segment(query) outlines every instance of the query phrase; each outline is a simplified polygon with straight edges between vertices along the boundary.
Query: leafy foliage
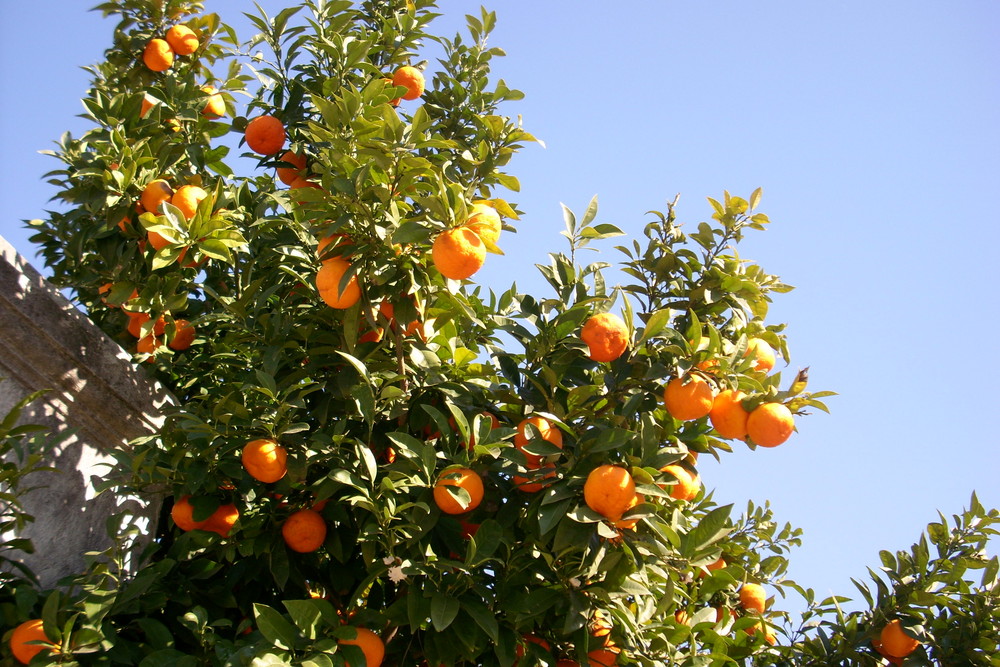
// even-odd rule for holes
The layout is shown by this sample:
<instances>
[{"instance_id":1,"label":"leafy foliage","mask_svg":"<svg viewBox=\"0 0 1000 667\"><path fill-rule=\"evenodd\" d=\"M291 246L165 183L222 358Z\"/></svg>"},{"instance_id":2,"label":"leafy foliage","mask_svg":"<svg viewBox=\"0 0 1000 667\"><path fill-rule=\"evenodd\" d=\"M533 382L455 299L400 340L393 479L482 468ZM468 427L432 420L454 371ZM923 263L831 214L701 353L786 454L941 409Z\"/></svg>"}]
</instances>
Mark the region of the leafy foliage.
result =
<instances>
[{"instance_id":1,"label":"leafy foliage","mask_svg":"<svg viewBox=\"0 0 1000 667\"><path fill-rule=\"evenodd\" d=\"M121 21L85 102L95 128L77 140L66 135L53 153L65 166L50 175L68 209L32 224L57 283L72 289L95 321L128 347L135 343L125 324L137 321L139 337L153 336L150 349L136 354L177 398L162 430L116 456L131 479L104 492L190 497L191 521L202 526L231 504L240 515L231 530L184 530L165 516L139 571L131 576L120 565L128 536L45 604L45 619L63 650L47 657L84 664L359 664L358 627L375 631L385 644L385 665L554 665L558 659L593 664L595 651L636 666L769 663L789 653L771 647L759 614L741 606L739 588L749 581L779 592L799 589L785 578L787 553L800 539L799 530L776 524L768 507L751 504L740 517L702 491L691 501L674 498L673 463L696 475L697 454L720 457L732 447L706 419L675 420L660 400L667 380L692 374L745 393L742 409L779 401L800 416L831 393L807 393L804 370L787 383L748 355L754 338L789 358L782 325L765 324L769 300L791 288L734 251L745 232L766 226L759 193L710 201L711 219L687 234L675 220L675 202L646 225L642 239L620 247L631 285L608 286L604 262L580 263L578 254L623 232L598 220L596 197L581 218L565 208L567 251L538 267L554 293L540 297L445 279L435 268L433 242L442 231L465 224L484 202L504 218L504 234L515 232L517 179L506 171L512 155L535 138L501 110L523 95L489 73L501 50L486 43L497 17L483 8L454 39L431 34L434 3L429 0L378 2L307 1L268 17L262 11L249 17L259 33L244 44L199 2L124 0L99 6ZM621 519L603 517L583 500L589 472L607 463L626 468L639 494ZM609 363L592 362L578 333L588 317L619 306L633 342L626 354ZM160 75L143 68L143 44L182 19L202 35L199 50ZM446 515L433 500L436 480L455 465L472 469L484 482L483 502L463 514ZM249 176L233 168L248 120L265 113L282 121L288 144L274 155L241 154ZM173 203L136 215L136 203L154 179L203 187L207 194L190 219ZM287 451L287 474L269 485L250 477L240 462L245 443L272 437ZM357 279L361 298L347 309L327 307L314 288L317 269L335 256L349 264L338 289ZM328 530L320 550L302 553L289 549L282 534L287 516L305 507L319 511ZM432 73L422 99L401 104L391 73L407 63ZM222 91L232 115L235 93L251 97L242 117L215 119L202 115L208 82ZM287 189L270 170L289 167L285 149L304 157L307 165ZM198 329L193 346L174 349L183 319ZM548 439L528 417L544 418L562 437ZM447 487L460 506L471 507L469 490ZM435 64L418 59L434 45L441 54ZM765 611L767 627L784 618L780 610Z\"/></svg>"}]
</instances>

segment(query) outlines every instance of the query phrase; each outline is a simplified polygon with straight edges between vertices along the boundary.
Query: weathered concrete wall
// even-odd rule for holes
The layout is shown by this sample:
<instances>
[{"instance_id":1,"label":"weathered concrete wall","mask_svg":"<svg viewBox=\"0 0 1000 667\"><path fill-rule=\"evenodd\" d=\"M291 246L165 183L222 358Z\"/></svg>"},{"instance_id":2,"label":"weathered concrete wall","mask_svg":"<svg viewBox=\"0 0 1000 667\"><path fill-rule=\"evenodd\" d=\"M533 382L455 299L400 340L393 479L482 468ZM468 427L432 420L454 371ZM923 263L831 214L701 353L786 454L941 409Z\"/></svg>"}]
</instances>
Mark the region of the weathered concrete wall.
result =
<instances>
[{"instance_id":1,"label":"weathered concrete wall","mask_svg":"<svg viewBox=\"0 0 1000 667\"><path fill-rule=\"evenodd\" d=\"M47 588L64 576L82 571L84 552L104 550L111 544L105 529L106 518L129 504L147 519L144 528L148 535L154 534L158 500L116 497L107 493L95 499L95 485L107 476L108 452L125 447L130 440L152 432L163 423L158 409L169 399L167 393L132 362L131 357L84 316L0 236L0 379L0 414L5 414L16 401L39 388L52 390L22 416L22 422L47 425L56 433L67 434L47 463L59 471L33 474L25 480L34 489L23 498L26 511L36 518L22 536L32 539L36 553L23 558Z\"/></svg>"}]
</instances>

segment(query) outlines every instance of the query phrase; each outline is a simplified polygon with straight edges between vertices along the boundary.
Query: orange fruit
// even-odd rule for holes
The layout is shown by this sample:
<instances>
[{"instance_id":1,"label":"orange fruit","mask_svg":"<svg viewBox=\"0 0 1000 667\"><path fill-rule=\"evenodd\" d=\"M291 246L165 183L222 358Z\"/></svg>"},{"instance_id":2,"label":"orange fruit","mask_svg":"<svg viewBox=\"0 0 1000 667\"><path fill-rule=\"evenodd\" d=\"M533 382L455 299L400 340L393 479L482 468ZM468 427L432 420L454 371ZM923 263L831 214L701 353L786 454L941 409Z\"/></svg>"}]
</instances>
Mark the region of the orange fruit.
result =
<instances>
[{"instance_id":1,"label":"orange fruit","mask_svg":"<svg viewBox=\"0 0 1000 667\"><path fill-rule=\"evenodd\" d=\"M486 254L486 248L479 236L469 228L459 227L444 231L437 237L432 247L432 260L434 265L442 275L449 279L460 280L468 278L477 272L484 265Z\"/></svg>"},{"instance_id":2,"label":"orange fruit","mask_svg":"<svg viewBox=\"0 0 1000 667\"><path fill-rule=\"evenodd\" d=\"M347 234L335 233L320 239L318 243L316 253L322 262L335 257L349 257L354 245L352 239ZM391 319L391 313L386 319Z\"/></svg>"},{"instance_id":3,"label":"orange fruit","mask_svg":"<svg viewBox=\"0 0 1000 667\"><path fill-rule=\"evenodd\" d=\"M184 25L175 25L168 30L165 36L166 41L176 54L181 55L189 55L195 52L199 46L199 38L196 32Z\"/></svg>"},{"instance_id":4,"label":"orange fruit","mask_svg":"<svg viewBox=\"0 0 1000 667\"><path fill-rule=\"evenodd\" d=\"M729 439L744 439L747 434L747 421L749 414L742 406L741 402L746 396L743 392L738 390L727 389L720 392L715 398L709 414L709 419L719 436Z\"/></svg>"},{"instance_id":5,"label":"orange fruit","mask_svg":"<svg viewBox=\"0 0 1000 667\"><path fill-rule=\"evenodd\" d=\"M902 657L891 656L884 651L881 640L878 638L872 638L871 643L874 649L891 664L898 666L902 666L905 659Z\"/></svg>"},{"instance_id":6,"label":"orange fruit","mask_svg":"<svg viewBox=\"0 0 1000 667\"><path fill-rule=\"evenodd\" d=\"M608 647L589 651L587 655L589 667L611 667L617 664L618 652Z\"/></svg>"},{"instance_id":7,"label":"orange fruit","mask_svg":"<svg viewBox=\"0 0 1000 667\"><path fill-rule=\"evenodd\" d=\"M425 79L423 73L415 67L406 65L397 69L392 78L392 84L395 86L403 86L408 90L402 95L402 99L409 100L414 100L418 98L423 94L425 87Z\"/></svg>"},{"instance_id":8,"label":"orange fruit","mask_svg":"<svg viewBox=\"0 0 1000 667\"><path fill-rule=\"evenodd\" d=\"M356 275L349 278L346 285L341 287L344 275L350 270L351 264L340 258L333 258L322 262L322 266L316 275L316 286L324 302L331 307L337 309L348 309L360 300L361 292Z\"/></svg>"},{"instance_id":9,"label":"orange fruit","mask_svg":"<svg viewBox=\"0 0 1000 667\"><path fill-rule=\"evenodd\" d=\"M584 486L584 499L588 507L611 521L618 521L624 512L634 503L636 494L634 481L628 470L619 466L608 464L604 464L591 471L588 476Z\"/></svg>"},{"instance_id":10,"label":"orange fruit","mask_svg":"<svg viewBox=\"0 0 1000 667\"><path fill-rule=\"evenodd\" d=\"M613 625L609 614L601 609L596 609L588 624L588 629L590 636L597 639L600 644L606 645L610 639L610 635L613 629Z\"/></svg>"},{"instance_id":11,"label":"orange fruit","mask_svg":"<svg viewBox=\"0 0 1000 667\"><path fill-rule=\"evenodd\" d=\"M701 485L698 476L681 465L673 464L661 468L661 472L666 472L676 479L678 482L670 487L670 497L678 500L687 501L693 500L698 495Z\"/></svg>"},{"instance_id":12,"label":"orange fruit","mask_svg":"<svg viewBox=\"0 0 1000 667\"><path fill-rule=\"evenodd\" d=\"M160 215L160 206L162 203L170 200L174 193L167 181L163 179L155 179L145 186L140 198L141 203L145 210Z\"/></svg>"},{"instance_id":13,"label":"orange fruit","mask_svg":"<svg viewBox=\"0 0 1000 667\"><path fill-rule=\"evenodd\" d=\"M776 360L775 353L768 343L761 339L757 338L751 338L748 342L748 346L744 356L754 358L754 370L766 373L773 369Z\"/></svg>"},{"instance_id":14,"label":"orange fruit","mask_svg":"<svg viewBox=\"0 0 1000 667\"><path fill-rule=\"evenodd\" d=\"M502 230L502 224L500 216L492 206L482 203L477 203L473 205L471 214L464 226L470 229L478 235L482 239L494 245L497 243Z\"/></svg>"},{"instance_id":15,"label":"orange fruit","mask_svg":"<svg viewBox=\"0 0 1000 667\"><path fill-rule=\"evenodd\" d=\"M194 217L197 211L199 203L209 195L202 187L194 185L183 185L178 188L171 197L170 203L180 209L186 220L190 220Z\"/></svg>"},{"instance_id":16,"label":"orange fruit","mask_svg":"<svg viewBox=\"0 0 1000 667\"><path fill-rule=\"evenodd\" d=\"M590 317L583 326L580 337L589 347L589 359L600 362L610 362L620 357L628 347L629 341L628 330L623 320L618 316L612 313L599 313Z\"/></svg>"},{"instance_id":17,"label":"orange fruit","mask_svg":"<svg viewBox=\"0 0 1000 667\"><path fill-rule=\"evenodd\" d=\"M200 529L216 533L225 538L228 538L231 530L235 524L239 517L239 512L235 505L231 504L221 505L201 524Z\"/></svg>"},{"instance_id":18,"label":"orange fruit","mask_svg":"<svg viewBox=\"0 0 1000 667\"><path fill-rule=\"evenodd\" d=\"M160 346L160 340L155 336L151 334L139 339L137 343L137 354L153 355L158 347ZM154 360L151 358L146 361L150 361Z\"/></svg>"},{"instance_id":19,"label":"orange fruit","mask_svg":"<svg viewBox=\"0 0 1000 667\"><path fill-rule=\"evenodd\" d=\"M546 480L554 478L556 475L554 463L537 469L545 472L539 476L536 474L529 477L516 474L512 475L512 480L518 490L527 493L536 493L547 486Z\"/></svg>"},{"instance_id":20,"label":"orange fruit","mask_svg":"<svg viewBox=\"0 0 1000 667\"><path fill-rule=\"evenodd\" d=\"M56 647L44 632L42 619L32 619L22 623L15 628L11 634L9 642L11 652L18 661L24 664L28 664L39 653L44 650L51 650ZM48 642L50 646L29 643L27 642L42 641Z\"/></svg>"},{"instance_id":21,"label":"orange fruit","mask_svg":"<svg viewBox=\"0 0 1000 667\"><path fill-rule=\"evenodd\" d=\"M146 46L142 57L144 64L151 70L155 72L164 72L172 66L174 59L174 51L168 42L162 39L154 38L149 41Z\"/></svg>"},{"instance_id":22,"label":"orange fruit","mask_svg":"<svg viewBox=\"0 0 1000 667\"><path fill-rule=\"evenodd\" d=\"M684 421L698 419L706 416L710 413L714 400L714 392L711 384L699 375L693 374L680 378L673 378L666 386L663 397L667 411L676 419Z\"/></svg>"},{"instance_id":23,"label":"orange fruit","mask_svg":"<svg viewBox=\"0 0 1000 667\"><path fill-rule=\"evenodd\" d=\"M688 625L690 621L690 614L686 610L682 609L678 609L674 614L674 618L675 622L679 625Z\"/></svg>"},{"instance_id":24,"label":"orange fruit","mask_svg":"<svg viewBox=\"0 0 1000 667\"><path fill-rule=\"evenodd\" d=\"M743 608L748 611L754 611L759 614L763 614L766 606L766 593L761 585L755 583L747 582L741 587L739 593L740 602Z\"/></svg>"},{"instance_id":25,"label":"orange fruit","mask_svg":"<svg viewBox=\"0 0 1000 667\"><path fill-rule=\"evenodd\" d=\"M170 348L176 351L182 351L188 349L194 340L196 335L195 327L188 321L183 319L174 320L175 330L174 336L168 344Z\"/></svg>"},{"instance_id":26,"label":"orange fruit","mask_svg":"<svg viewBox=\"0 0 1000 667\"><path fill-rule=\"evenodd\" d=\"M175 501L171 511L171 516L174 522L181 530L188 531L198 529L204 524L204 521L198 522L193 519L193 513L194 509L190 502L190 496L186 495Z\"/></svg>"},{"instance_id":27,"label":"orange fruit","mask_svg":"<svg viewBox=\"0 0 1000 667\"><path fill-rule=\"evenodd\" d=\"M145 118L148 113L156 103L159 102L145 94L141 102L140 118Z\"/></svg>"},{"instance_id":28,"label":"orange fruit","mask_svg":"<svg viewBox=\"0 0 1000 667\"><path fill-rule=\"evenodd\" d=\"M619 530L634 530L639 520L638 518L627 519L629 520L619 519L612 522L612 525ZM641 503L645 502L645 498L643 494L636 492L632 501L624 508L623 515Z\"/></svg>"},{"instance_id":29,"label":"orange fruit","mask_svg":"<svg viewBox=\"0 0 1000 667\"><path fill-rule=\"evenodd\" d=\"M385 652L385 647L383 642L379 636L367 628L357 627L356 630L356 636L352 639L342 639L338 640L338 644L359 646L364 654L365 658L365 667L380 667L383 661ZM352 667L347 661L347 667Z\"/></svg>"},{"instance_id":30,"label":"orange fruit","mask_svg":"<svg viewBox=\"0 0 1000 667\"><path fill-rule=\"evenodd\" d=\"M150 315L146 313L134 313L125 311L129 319L128 332L138 339L141 335L141 328L143 324L150 320ZM162 336L165 330L166 324L165 316L161 315L153 325L152 333L157 336Z\"/></svg>"},{"instance_id":31,"label":"orange fruit","mask_svg":"<svg viewBox=\"0 0 1000 667\"><path fill-rule=\"evenodd\" d=\"M880 634L881 650L886 655L899 658L904 658L916 650L920 643L917 639L911 637L905 633L900 621L896 619L884 626Z\"/></svg>"},{"instance_id":32,"label":"orange fruit","mask_svg":"<svg viewBox=\"0 0 1000 667\"><path fill-rule=\"evenodd\" d=\"M307 553L316 551L323 545L327 532L327 527L325 521L319 513L311 509L301 509L291 514L282 525L282 536L288 547L299 553Z\"/></svg>"},{"instance_id":33,"label":"orange fruit","mask_svg":"<svg viewBox=\"0 0 1000 667\"><path fill-rule=\"evenodd\" d=\"M528 642L538 645L546 652L551 652L551 645L544 639L532 634L525 634L523 637L524 643L518 643L515 647L515 656L519 659L524 657L526 653L526 646ZM517 663L515 660L515 666Z\"/></svg>"},{"instance_id":34,"label":"orange fruit","mask_svg":"<svg viewBox=\"0 0 1000 667\"><path fill-rule=\"evenodd\" d=\"M201 111L202 115L208 118L213 119L219 118L225 115L226 111L225 100L215 87L207 85L200 88L208 97L204 106Z\"/></svg>"},{"instance_id":35,"label":"orange fruit","mask_svg":"<svg viewBox=\"0 0 1000 667\"><path fill-rule=\"evenodd\" d=\"M747 432L749 437L755 444L765 447L775 447L785 442L791 435L794 429L794 420L790 410L782 403L765 403L752 410L747 420Z\"/></svg>"},{"instance_id":36,"label":"orange fruit","mask_svg":"<svg viewBox=\"0 0 1000 667\"><path fill-rule=\"evenodd\" d=\"M482 479L476 472L468 468L454 467L443 470L437 480L433 489L433 497L440 510L448 514L461 514L473 510L481 503L484 493L484 487ZM463 506L460 500L447 489L450 486L465 489L470 498L467 506Z\"/></svg>"},{"instance_id":37,"label":"orange fruit","mask_svg":"<svg viewBox=\"0 0 1000 667\"><path fill-rule=\"evenodd\" d=\"M243 466L251 476L259 481L267 483L273 483L283 478L287 472L287 452L282 446L272 439L256 439L247 443L243 448L241 458Z\"/></svg>"},{"instance_id":38,"label":"orange fruit","mask_svg":"<svg viewBox=\"0 0 1000 667\"><path fill-rule=\"evenodd\" d=\"M384 335L384 329L381 327L376 327L374 330L368 331L361 334L358 338L358 343L377 343L381 341Z\"/></svg>"},{"instance_id":39,"label":"orange fruit","mask_svg":"<svg viewBox=\"0 0 1000 667\"><path fill-rule=\"evenodd\" d=\"M775 636L765 624L763 621L759 621L757 624L749 626L743 630L748 634L752 636L756 634L759 629L764 629L764 638L767 643L773 646L776 642Z\"/></svg>"},{"instance_id":40,"label":"orange fruit","mask_svg":"<svg viewBox=\"0 0 1000 667\"><path fill-rule=\"evenodd\" d=\"M723 557L721 555L717 560L703 567L709 571L713 571L725 568L727 564ZM706 576L704 570L700 570L698 573L699 578Z\"/></svg>"},{"instance_id":41,"label":"orange fruit","mask_svg":"<svg viewBox=\"0 0 1000 667\"><path fill-rule=\"evenodd\" d=\"M249 121L246 126L244 133L247 146L255 152L261 155L271 155L280 151L284 146L286 139L286 132L283 123L272 115L261 115Z\"/></svg>"},{"instance_id":42,"label":"orange fruit","mask_svg":"<svg viewBox=\"0 0 1000 667\"><path fill-rule=\"evenodd\" d=\"M292 185L299 177L304 177L307 161L304 155L288 150L281 156L280 161L292 166L280 166L276 168L276 174L280 181L286 185Z\"/></svg>"},{"instance_id":43,"label":"orange fruit","mask_svg":"<svg viewBox=\"0 0 1000 667\"><path fill-rule=\"evenodd\" d=\"M561 449L563 445L563 440L561 431L545 418L537 416L525 418L519 423L514 439L514 446L523 452L527 460L525 465L529 469L536 469L542 465L544 457L524 452L524 447L530 442L527 432L527 426L532 423L537 429L542 439Z\"/></svg>"}]
</instances>

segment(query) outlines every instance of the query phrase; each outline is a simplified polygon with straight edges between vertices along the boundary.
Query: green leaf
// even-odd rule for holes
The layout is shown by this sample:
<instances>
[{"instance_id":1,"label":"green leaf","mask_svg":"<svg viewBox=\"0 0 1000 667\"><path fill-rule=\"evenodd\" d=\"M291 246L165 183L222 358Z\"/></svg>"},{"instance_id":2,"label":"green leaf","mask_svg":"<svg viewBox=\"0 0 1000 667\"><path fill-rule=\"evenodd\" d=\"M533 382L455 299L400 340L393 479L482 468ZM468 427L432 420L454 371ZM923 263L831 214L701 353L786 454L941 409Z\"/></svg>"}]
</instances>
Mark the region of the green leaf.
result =
<instances>
[{"instance_id":1,"label":"green leaf","mask_svg":"<svg viewBox=\"0 0 1000 667\"><path fill-rule=\"evenodd\" d=\"M485 605L480 602L467 598L463 598L461 602L462 610L466 613L483 629L493 642L497 642L499 638L498 633L499 629L495 613Z\"/></svg>"},{"instance_id":2,"label":"green leaf","mask_svg":"<svg viewBox=\"0 0 1000 667\"><path fill-rule=\"evenodd\" d=\"M651 314L636 345L638 346L647 340L658 336L667 326L670 322L673 312L669 309L660 309Z\"/></svg>"},{"instance_id":3,"label":"green leaf","mask_svg":"<svg viewBox=\"0 0 1000 667\"><path fill-rule=\"evenodd\" d=\"M276 647L289 650L293 648L299 635L293 625L286 620L278 611L262 603L254 603L254 613L256 625L265 638Z\"/></svg>"},{"instance_id":4,"label":"green leaf","mask_svg":"<svg viewBox=\"0 0 1000 667\"><path fill-rule=\"evenodd\" d=\"M686 536L684 553L689 556L705 550L713 545L731 532L732 528L729 519L732 508L732 504L718 507L706 514Z\"/></svg>"},{"instance_id":5,"label":"green leaf","mask_svg":"<svg viewBox=\"0 0 1000 667\"><path fill-rule=\"evenodd\" d=\"M436 631L441 632L451 625L459 612L460 606L459 600L456 598L441 592L437 592L432 596L431 603L431 621Z\"/></svg>"}]
</instances>

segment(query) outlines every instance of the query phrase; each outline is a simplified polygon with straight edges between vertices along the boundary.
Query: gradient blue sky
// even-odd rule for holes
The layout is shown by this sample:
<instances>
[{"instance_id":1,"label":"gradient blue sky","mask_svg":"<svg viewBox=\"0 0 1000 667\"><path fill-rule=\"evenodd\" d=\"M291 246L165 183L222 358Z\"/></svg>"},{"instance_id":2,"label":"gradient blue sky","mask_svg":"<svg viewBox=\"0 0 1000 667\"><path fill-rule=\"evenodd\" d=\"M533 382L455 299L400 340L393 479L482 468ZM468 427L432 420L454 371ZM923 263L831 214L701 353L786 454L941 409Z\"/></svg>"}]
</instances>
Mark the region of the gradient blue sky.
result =
<instances>
[{"instance_id":1,"label":"gradient blue sky","mask_svg":"<svg viewBox=\"0 0 1000 667\"><path fill-rule=\"evenodd\" d=\"M702 477L721 502L770 501L778 518L805 529L805 545L792 554L791 577L821 594L854 594L849 577L864 578L881 548L907 548L931 520L962 510L974 488L986 506L1000 506L997 384L993 364L1000 313L996 198L1000 193L1000 4L988 1L852 0L836 3L635 1L609 4L496 0L499 24L491 43L508 51L493 72L526 93L525 101L509 108L547 147L528 146L512 163L523 190L512 197L525 212L518 234L502 238L505 257L492 257L476 279L501 291L515 275L523 292L544 292L532 266L562 246L560 201L581 213L594 193L600 195L600 218L638 236L654 210L681 192L680 219L693 225L711 215L704 197L764 188L762 208L774 221L768 232L752 234L740 251L798 288L778 297L768 320L788 323L792 370L811 366L811 388L837 390L829 417L821 413L799 420L799 433L781 447L752 453L740 447L720 465L705 462ZM109 43L113 23L83 9L93 3L5 3L0 14L0 143L6 150L0 169L1 233L25 255L34 255L20 220L42 216L52 191L40 177L58 163L37 154L65 131L86 129L76 115L89 78L79 67L98 61ZM478 3L443 0L439 31L450 34ZM246 25L235 12L252 9L252 2L207 0L207 8L236 26ZM601 259L618 261L608 242ZM272 14L283 2L260 2Z\"/></svg>"}]
</instances>

